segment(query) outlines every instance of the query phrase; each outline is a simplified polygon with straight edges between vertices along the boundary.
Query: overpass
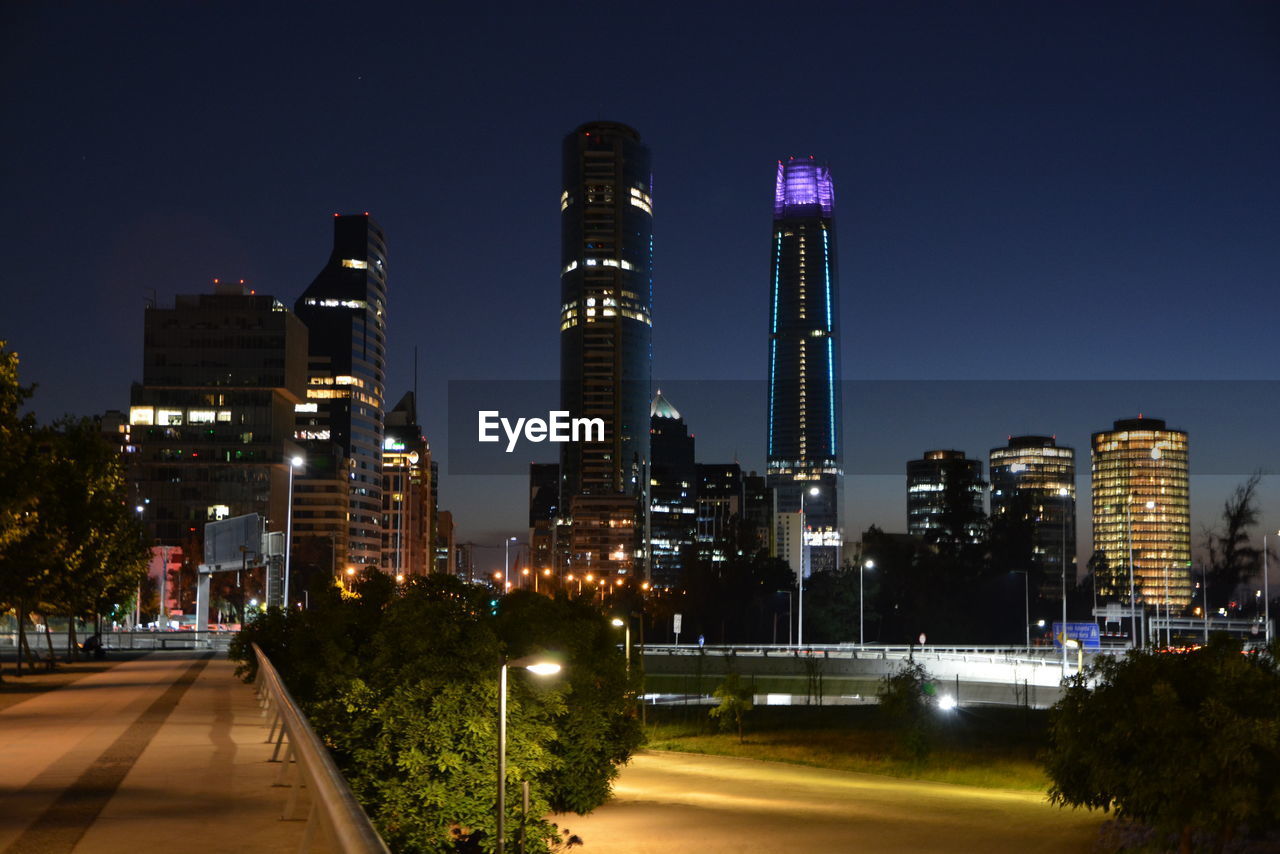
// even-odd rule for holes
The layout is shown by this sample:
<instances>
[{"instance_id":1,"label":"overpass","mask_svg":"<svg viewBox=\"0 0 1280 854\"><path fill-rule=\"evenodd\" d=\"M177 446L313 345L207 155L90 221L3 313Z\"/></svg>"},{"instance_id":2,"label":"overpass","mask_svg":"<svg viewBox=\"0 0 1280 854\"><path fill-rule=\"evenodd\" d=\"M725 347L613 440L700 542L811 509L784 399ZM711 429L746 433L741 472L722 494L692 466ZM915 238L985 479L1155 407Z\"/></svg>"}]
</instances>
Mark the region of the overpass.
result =
<instances>
[{"instance_id":1,"label":"overpass","mask_svg":"<svg viewBox=\"0 0 1280 854\"><path fill-rule=\"evenodd\" d=\"M1001 646L894 646L839 644L797 647L792 645L646 646L643 650L646 698L653 703L703 702L728 673L733 672L752 688L758 704L829 704L873 702L881 679L911 659L924 666L941 694L950 695L963 705L982 704L1015 705L1046 708L1058 700L1064 668L1060 649ZM1071 653L1068 670L1071 675L1111 650Z\"/></svg>"}]
</instances>

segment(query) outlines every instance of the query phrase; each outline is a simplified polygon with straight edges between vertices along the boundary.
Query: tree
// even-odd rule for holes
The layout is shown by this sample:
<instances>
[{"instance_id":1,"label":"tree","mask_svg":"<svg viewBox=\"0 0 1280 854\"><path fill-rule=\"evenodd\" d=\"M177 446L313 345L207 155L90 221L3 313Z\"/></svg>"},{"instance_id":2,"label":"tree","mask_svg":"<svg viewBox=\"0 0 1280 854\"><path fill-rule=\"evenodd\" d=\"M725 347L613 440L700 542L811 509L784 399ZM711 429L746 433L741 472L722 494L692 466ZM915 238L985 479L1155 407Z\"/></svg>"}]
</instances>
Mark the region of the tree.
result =
<instances>
[{"instance_id":1,"label":"tree","mask_svg":"<svg viewBox=\"0 0 1280 854\"><path fill-rule=\"evenodd\" d=\"M1050 711L1050 745L1044 761L1051 781L1050 800L1061 805L1116 812L1119 817L1148 825L1182 852L1191 852L1197 835L1209 834L1215 851L1239 833L1264 833L1280 826L1280 675L1273 650L1242 655L1240 642L1216 634L1206 647L1184 655L1139 650L1122 658L1105 657L1069 682L1065 695Z\"/></svg>"},{"instance_id":2,"label":"tree","mask_svg":"<svg viewBox=\"0 0 1280 854\"><path fill-rule=\"evenodd\" d=\"M897 670L883 677L877 694L881 716L885 723L898 731L901 749L917 761L925 759L932 749L933 727L933 711L935 690L928 672L922 664L912 661L903 663Z\"/></svg>"},{"instance_id":3,"label":"tree","mask_svg":"<svg viewBox=\"0 0 1280 854\"><path fill-rule=\"evenodd\" d=\"M31 476L29 465L30 450L34 421L30 414L23 414L19 411L34 390L32 386L20 386L18 378L19 354L5 348L6 341L0 340L0 448L4 449L0 457L0 556L32 529L38 507L39 481Z\"/></svg>"},{"instance_id":4,"label":"tree","mask_svg":"<svg viewBox=\"0 0 1280 854\"><path fill-rule=\"evenodd\" d=\"M753 709L753 697L750 687L742 684L738 673L730 672L713 692L713 697L719 701L718 705L711 708L708 713L712 719L718 720L721 730L727 730L736 726L740 743L745 743L744 732L744 716Z\"/></svg>"},{"instance_id":5,"label":"tree","mask_svg":"<svg viewBox=\"0 0 1280 854\"><path fill-rule=\"evenodd\" d=\"M1220 526L1206 531L1204 544L1209 558L1209 594L1213 607L1226 606L1240 585L1260 572L1261 550L1250 545L1249 530L1257 525L1259 516L1256 493L1262 477L1256 472L1235 489L1233 493L1224 503Z\"/></svg>"}]
</instances>

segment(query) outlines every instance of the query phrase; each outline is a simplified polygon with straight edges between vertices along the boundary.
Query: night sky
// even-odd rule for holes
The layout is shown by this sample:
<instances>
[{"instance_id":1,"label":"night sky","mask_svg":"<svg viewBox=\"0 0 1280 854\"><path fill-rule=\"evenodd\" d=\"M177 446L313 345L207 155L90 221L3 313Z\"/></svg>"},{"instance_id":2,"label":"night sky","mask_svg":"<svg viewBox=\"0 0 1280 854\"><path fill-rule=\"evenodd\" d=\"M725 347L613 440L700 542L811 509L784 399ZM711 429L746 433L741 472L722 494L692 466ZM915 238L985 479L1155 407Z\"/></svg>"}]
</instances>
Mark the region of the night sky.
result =
<instances>
[{"instance_id":1,"label":"night sky","mask_svg":"<svg viewBox=\"0 0 1280 854\"><path fill-rule=\"evenodd\" d=\"M473 379L552 379L558 375L559 143L577 124L602 118L634 125L653 151L655 212L654 379L762 381L766 371L770 213L776 160L811 154L830 165L835 177L845 380L1274 380L1280 233L1280 6L1272 3L677 3L484 5L480 4L168 3L8 3L3 7L5 308L0 333L21 355L40 418L127 408L130 382L140 378L144 301L207 290L213 277L239 278L291 305L329 257L333 212L372 212L389 243L390 404L411 386L417 346L422 419L436 454L446 456L446 382ZM1068 424L975 402L918 417L912 452L956 446L980 457L1012 432L1056 433L1087 456L1088 432L1143 411L1190 431L1195 474L1198 435L1229 442L1234 411L1161 388L1074 409ZM462 540L494 541L527 525L523 479L445 474L440 506L456 511ZM904 527L903 451L870 431L860 440L858 467L881 474L849 478L847 530ZM701 459L764 468L764 400L739 413L672 395L698 437ZM1276 403L1253 414L1273 427L1229 451L1233 462L1194 481L1195 531L1216 512L1224 491L1254 469L1276 470L1273 434L1280 394L1274 383L1254 386ZM1267 478L1263 519L1280 523L1280 485Z\"/></svg>"}]
</instances>

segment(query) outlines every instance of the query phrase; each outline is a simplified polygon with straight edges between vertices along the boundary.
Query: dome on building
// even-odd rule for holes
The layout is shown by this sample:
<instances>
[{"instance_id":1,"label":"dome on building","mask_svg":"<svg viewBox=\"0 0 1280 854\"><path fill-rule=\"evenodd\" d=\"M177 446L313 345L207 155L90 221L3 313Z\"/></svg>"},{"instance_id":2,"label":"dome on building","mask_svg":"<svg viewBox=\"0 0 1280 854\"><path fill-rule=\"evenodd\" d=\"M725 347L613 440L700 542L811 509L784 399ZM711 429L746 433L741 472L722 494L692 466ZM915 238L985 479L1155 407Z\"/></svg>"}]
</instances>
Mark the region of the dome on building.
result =
<instances>
[{"instance_id":1,"label":"dome on building","mask_svg":"<svg viewBox=\"0 0 1280 854\"><path fill-rule=\"evenodd\" d=\"M658 390L651 405L651 417L657 417L677 420L681 419L681 415L662 394L660 390Z\"/></svg>"}]
</instances>

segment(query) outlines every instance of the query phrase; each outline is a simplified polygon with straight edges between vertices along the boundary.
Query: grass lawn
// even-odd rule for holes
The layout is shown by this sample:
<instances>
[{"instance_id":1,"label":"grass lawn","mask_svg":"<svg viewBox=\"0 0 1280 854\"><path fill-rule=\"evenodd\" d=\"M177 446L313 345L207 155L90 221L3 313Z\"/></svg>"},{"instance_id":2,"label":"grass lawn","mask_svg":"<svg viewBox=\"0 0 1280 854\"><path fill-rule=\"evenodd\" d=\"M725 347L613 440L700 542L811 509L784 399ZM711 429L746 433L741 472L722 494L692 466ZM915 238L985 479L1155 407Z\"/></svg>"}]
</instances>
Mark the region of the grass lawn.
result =
<instances>
[{"instance_id":1,"label":"grass lawn","mask_svg":"<svg viewBox=\"0 0 1280 854\"><path fill-rule=\"evenodd\" d=\"M746 715L745 743L740 743L736 733L719 733L707 713L709 707L650 707L648 711L648 748L658 750L682 751L784 762L826 768L973 786L1045 791L1049 783L1036 757L1046 742L1046 712L1026 709L985 707L963 708L938 715L930 754L920 762L908 756L900 749L898 732L886 726L877 706L781 707L758 707Z\"/></svg>"}]
</instances>

